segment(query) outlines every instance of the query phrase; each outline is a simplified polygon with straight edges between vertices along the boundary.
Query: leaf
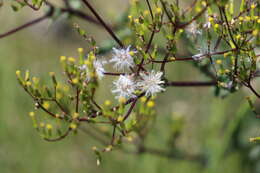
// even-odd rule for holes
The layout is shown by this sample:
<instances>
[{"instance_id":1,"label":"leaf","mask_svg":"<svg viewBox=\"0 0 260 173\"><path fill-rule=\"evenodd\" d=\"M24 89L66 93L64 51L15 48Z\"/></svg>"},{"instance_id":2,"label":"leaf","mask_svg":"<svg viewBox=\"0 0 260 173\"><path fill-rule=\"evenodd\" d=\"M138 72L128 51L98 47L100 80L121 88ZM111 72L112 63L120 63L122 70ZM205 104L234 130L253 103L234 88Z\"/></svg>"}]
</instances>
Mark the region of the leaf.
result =
<instances>
[{"instance_id":1,"label":"leaf","mask_svg":"<svg viewBox=\"0 0 260 173\"><path fill-rule=\"evenodd\" d=\"M81 8L81 1L77 0L70 0L69 2L71 7L74 9L78 9Z\"/></svg>"},{"instance_id":2,"label":"leaf","mask_svg":"<svg viewBox=\"0 0 260 173\"><path fill-rule=\"evenodd\" d=\"M240 6L240 12L244 11L246 7L246 5L245 0L242 0Z\"/></svg>"},{"instance_id":3,"label":"leaf","mask_svg":"<svg viewBox=\"0 0 260 173\"><path fill-rule=\"evenodd\" d=\"M232 16L234 13L234 0L231 0L230 2L230 6L229 11Z\"/></svg>"},{"instance_id":4,"label":"leaf","mask_svg":"<svg viewBox=\"0 0 260 173\"><path fill-rule=\"evenodd\" d=\"M13 11L17 12L19 9L19 7L15 5L12 4L11 7Z\"/></svg>"}]
</instances>

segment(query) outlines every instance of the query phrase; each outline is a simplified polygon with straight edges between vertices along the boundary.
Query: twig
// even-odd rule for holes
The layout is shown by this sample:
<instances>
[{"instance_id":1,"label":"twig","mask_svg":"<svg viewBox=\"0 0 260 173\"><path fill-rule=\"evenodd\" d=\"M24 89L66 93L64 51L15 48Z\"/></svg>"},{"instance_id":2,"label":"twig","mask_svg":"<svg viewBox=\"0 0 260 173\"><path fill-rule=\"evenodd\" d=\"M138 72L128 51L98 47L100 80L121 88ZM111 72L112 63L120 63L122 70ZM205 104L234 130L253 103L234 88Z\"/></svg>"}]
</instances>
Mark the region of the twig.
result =
<instances>
[{"instance_id":1,"label":"twig","mask_svg":"<svg viewBox=\"0 0 260 173\"><path fill-rule=\"evenodd\" d=\"M172 81L174 82L169 82L165 83L166 88L167 87L171 86L178 87L203 87L212 86L216 86L217 84L217 82L216 81L202 82L196 82L198 81L194 82L194 81L189 82L185 81L182 82L178 81L179 82Z\"/></svg>"},{"instance_id":2,"label":"twig","mask_svg":"<svg viewBox=\"0 0 260 173\"><path fill-rule=\"evenodd\" d=\"M139 98L135 98L130 107L128 111L124 117L123 120L124 121L127 119L133 110L138 99Z\"/></svg>"},{"instance_id":3,"label":"twig","mask_svg":"<svg viewBox=\"0 0 260 173\"><path fill-rule=\"evenodd\" d=\"M119 38L118 40L118 38L112 30L104 21L99 15L89 2L86 0L82 0L83 2L90 10L97 19L103 26L106 30L111 36L120 46L120 47L124 47L124 45L121 41Z\"/></svg>"},{"instance_id":4,"label":"twig","mask_svg":"<svg viewBox=\"0 0 260 173\"><path fill-rule=\"evenodd\" d=\"M71 131L70 127L66 132L66 133L56 138L52 139L44 137L43 139L49 142L55 142L59 141L63 139L69 135Z\"/></svg>"},{"instance_id":5,"label":"twig","mask_svg":"<svg viewBox=\"0 0 260 173\"><path fill-rule=\"evenodd\" d=\"M26 28L38 23L46 19L51 16L52 16L53 10L50 10L47 14L43 15L43 16L29 22L25 24L11 30L5 33L1 34L0 35L0 39L6 37L15 33Z\"/></svg>"}]
</instances>

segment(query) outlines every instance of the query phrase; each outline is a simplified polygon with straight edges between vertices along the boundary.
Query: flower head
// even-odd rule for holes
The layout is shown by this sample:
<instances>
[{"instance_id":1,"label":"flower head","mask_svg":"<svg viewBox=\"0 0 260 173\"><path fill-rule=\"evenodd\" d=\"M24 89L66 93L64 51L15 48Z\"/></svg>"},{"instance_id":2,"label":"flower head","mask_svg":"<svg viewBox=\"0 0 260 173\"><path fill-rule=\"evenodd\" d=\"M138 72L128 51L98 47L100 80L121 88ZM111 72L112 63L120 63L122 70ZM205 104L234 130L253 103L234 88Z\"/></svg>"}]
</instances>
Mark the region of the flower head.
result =
<instances>
[{"instance_id":1,"label":"flower head","mask_svg":"<svg viewBox=\"0 0 260 173\"><path fill-rule=\"evenodd\" d=\"M200 54L193 55L192 57L195 61L199 61L203 59L204 58L203 54L199 53Z\"/></svg>"},{"instance_id":2,"label":"flower head","mask_svg":"<svg viewBox=\"0 0 260 173\"><path fill-rule=\"evenodd\" d=\"M193 55L192 58L196 61L200 61L205 58L208 57L204 55L209 54L212 52L208 52L207 44L206 46L205 43L201 43L199 48L198 49L200 53Z\"/></svg>"},{"instance_id":3,"label":"flower head","mask_svg":"<svg viewBox=\"0 0 260 173\"><path fill-rule=\"evenodd\" d=\"M99 80L100 79L103 77L104 77L104 73L106 72L104 68L104 65L108 62L102 59L95 59L93 63L93 66L96 74ZM91 73L87 65L85 64L79 67L79 69L83 71L84 70L86 71L87 79L85 80L89 81L91 77L90 73Z\"/></svg>"},{"instance_id":4,"label":"flower head","mask_svg":"<svg viewBox=\"0 0 260 173\"><path fill-rule=\"evenodd\" d=\"M121 76L117 79L119 80L114 81L113 84L115 85L115 89L111 91L113 92L111 93L113 93L117 94L116 98L131 98L135 97L134 93L136 89L136 85L133 79L133 76L127 75L119 75Z\"/></svg>"},{"instance_id":5,"label":"flower head","mask_svg":"<svg viewBox=\"0 0 260 173\"><path fill-rule=\"evenodd\" d=\"M156 93L163 91L165 91L166 90L159 85L164 84L164 81L161 80L161 78L163 74L162 72L158 72L152 71L148 73L143 72L139 74L141 75L142 80L137 83L137 85L144 93L145 91L145 95L148 96L152 95L152 96Z\"/></svg>"},{"instance_id":6,"label":"flower head","mask_svg":"<svg viewBox=\"0 0 260 173\"><path fill-rule=\"evenodd\" d=\"M104 60L95 60L93 64L95 69L95 71L99 79L102 79L100 78L104 77L104 73L106 72L104 68L104 65L108 62Z\"/></svg>"},{"instance_id":7,"label":"flower head","mask_svg":"<svg viewBox=\"0 0 260 173\"><path fill-rule=\"evenodd\" d=\"M200 35L202 34L201 29L200 31L196 22L192 22L191 24L186 27L186 31L193 36Z\"/></svg>"},{"instance_id":8,"label":"flower head","mask_svg":"<svg viewBox=\"0 0 260 173\"><path fill-rule=\"evenodd\" d=\"M203 28L210 29L212 25L211 22L215 21L214 20L214 16L209 16L209 15L206 11L205 15L206 21L203 25Z\"/></svg>"},{"instance_id":9,"label":"flower head","mask_svg":"<svg viewBox=\"0 0 260 173\"><path fill-rule=\"evenodd\" d=\"M207 29L210 29L212 25L211 22L205 22L207 23L203 24L203 27Z\"/></svg>"},{"instance_id":10,"label":"flower head","mask_svg":"<svg viewBox=\"0 0 260 173\"><path fill-rule=\"evenodd\" d=\"M119 49L113 48L113 56L111 60L109 61L116 64L113 65L115 66L113 67L119 70L129 69L129 68L134 66L133 54L137 52L135 51L130 51L130 47L132 46L129 46L125 49Z\"/></svg>"}]
</instances>

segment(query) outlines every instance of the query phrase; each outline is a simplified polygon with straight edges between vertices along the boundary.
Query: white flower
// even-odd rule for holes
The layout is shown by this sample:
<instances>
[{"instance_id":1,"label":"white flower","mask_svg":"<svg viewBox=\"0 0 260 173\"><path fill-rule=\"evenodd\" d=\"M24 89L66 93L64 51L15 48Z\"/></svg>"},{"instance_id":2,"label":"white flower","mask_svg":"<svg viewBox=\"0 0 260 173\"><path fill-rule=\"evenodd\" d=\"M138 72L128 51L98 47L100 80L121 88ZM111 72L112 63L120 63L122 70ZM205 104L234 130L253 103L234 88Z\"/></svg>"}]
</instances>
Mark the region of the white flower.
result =
<instances>
[{"instance_id":1,"label":"white flower","mask_svg":"<svg viewBox=\"0 0 260 173\"><path fill-rule=\"evenodd\" d=\"M210 29L212 24L210 23L212 22L206 22L203 26L204 28L209 29Z\"/></svg>"},{"instance_id":2,"label":"white flower","mask_svg":"<svg viewBox=\"0 0 260 173\"><path fill-rule=\"evenodd\" d=\"M113 56L111 60L109 61L116 64L113 65L115 66L113 67L119 70L129 69L129 68L134 66L135 65L132 55L137 52L135 51L130 51L130 47L132 46L129 46L125 49L119 49L113 48Z\"/></svg>"},{"instance_id":3,"label":"white flower","mask_svg":"<svg viewBox=\"0 0 260 173\"><path fill-rule=\"evenodd\" d=\"M95 69L95 71L99 79L103 78L104 77L104 73L106 72L104 68L104 65L108 62L104 60L95 60L93 64Z\"/></svg>"},{"instance_id":4,"label":"white flower","mask_svg":"<svg viewBox=\"0 0 260 173\"><path fill-rule=\"evenodd\" d=\"M111 93L115 93L117 95L116 98L130 98L137 97L134 94L134 93L136 89L136 85L133 79L133 76L125 75L120 75L119 79L113 82L114 86L115 84L115 89L111 91L113 92Z\"/></svg>"},{"instance_id":5,"label":"white flower","mask_svg":"<svg viewBox=\"0 0 260 173\"><path fill-rule=\"evenodd\" d=\"M203 24L203 28L208 29L210 29L212 25L209 19L213 18L212 17L211 18L207 12L205 13L206 23Z\"/></svg>"},{"instance_id":6,"label":"white flower","mask_svg":"<svg viewBox=\"0 0 260 173\"><path fill-rule=\"evenodd\" d=\"M226 85L226 88L231 89L233 86L233 81L229 81Z\"/></svg>"},{"instance_id":7,"label":"white flower","mask_svg":"<svg viewBox=\"0 0 260 173\"><path fill-rule=\"evenodd\" d=\"M208 53L207 45L206 45L203 43L199 44L202 46L199 48L198 49L200 53L193 55L192 58L196 61L200 61L208 56L206 56ZM209 53L210 55L210 52Z\"/></svg>"},{"instance_id":8,"label":"white flower","mask_svg":"<svg viewBox=\"0 0 260 173\"><path fill-rule=\"evenodd\" d=\"M87 68L87 66L85 64L78 67L81 71L88 69Z\"/></svg>"},{"instance_id":9,"label":"white flower","mask_svg":"<svg viewBox=\"0 0 260 173\"><path fill-rule=\"evenodd\" d=\"M163 74L162 72L158 72L152 71L148 73L144 72L141 72L140 75L142 79L142 80L137 83L137 86L143 91L141 92L145 92L145 95L148 96L152 95L152 96L156 93L163 91L165 91L166 90L159 85L164 84L164 81L161 80L161 78Z\"/></svg>"},{"instance_id":10,"label":"white flower","mask_svg":"<svg viewBox=\"0 0 260 173\"><path fill-rule=\"evenodd\" d=\"M204 59L203 54L199 53L200 54L193 55L192 57L195 61L199 61L203 59L203 57Z\"/></svg>"},{"instance_id":11,"label":"white flower","mask_svg":"<svg viewBox=\"0 0 260 173\"><path fill-rule=\"evenodd\" d=\"M95 59L93 63L93 65L95 70L96 76L97 74L98 79L102 79L104 77L104 73L106 72L104 68L104 66L107 62L107 61L100 59ZM86 80L89 81L91 77L90 76L90 72L86 64L83 65L78 68L83 71L83 70L86 71Z\"/></svg>"},{"instance_id":12,"label":"white flower","mask_svg":"<svg viewBox=\"0 0 260 173\"><path fill-rule=\"evenodd\" d=\"M192 22L191 24L186 27L186 31L192 35L195 36L198 34L201 35L202 33L198 28L197 23L196 22Z\"/></svg>"}]
</instances>

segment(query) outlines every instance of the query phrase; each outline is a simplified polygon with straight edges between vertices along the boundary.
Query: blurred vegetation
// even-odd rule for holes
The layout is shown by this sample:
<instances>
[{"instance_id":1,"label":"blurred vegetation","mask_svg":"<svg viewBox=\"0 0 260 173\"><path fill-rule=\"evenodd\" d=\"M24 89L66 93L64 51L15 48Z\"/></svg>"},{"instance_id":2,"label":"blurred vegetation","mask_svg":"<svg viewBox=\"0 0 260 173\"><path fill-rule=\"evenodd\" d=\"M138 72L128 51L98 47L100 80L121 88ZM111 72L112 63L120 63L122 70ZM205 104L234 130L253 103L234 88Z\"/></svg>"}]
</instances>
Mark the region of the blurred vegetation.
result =
<instances>
[{"instance_id":1,"label":"blurred vegetation","mask_svg":"<svg viewBox=\"0 0 260 173\"><path fill-rule=\"evenodd\" d=\"M134 154L117 151L106 154L100 167L96 166L96 159L91 149L92 145L97 145L96 141L88 135L80 132L56 143L50 143L42 140L33 129L30 118L26 116L33 106L32 101L23 91L16 81L15 71L19 69L24 70L28 69L37 76L48 77L47 71L60 72L59 57L64 54L73 56L77 47L85 47L82 40L72 28L73 23L59 19L54 22L48 21L6 38L0 40L0 80L0 173L18 172L22 173L47 172L51 173L62 172L104 172L108 173L121 172L145 172L154 173L158 172L199 173L215 173L224 172L233 173L260 172L260 145L253 143L249 143L249 138L253 136L259 136L260 131L259 127L260 123L250 110L245 98L248 94L245 89L224 99L215 97L211 88L172 88L166 93L161 94L157 103L158 118L146 141L149 146L169 152L174 151L174 147L169 139L169 129L174 130L175 123L180 117L183 121L184 130L179 135L177 143L178 147L191 154L204 153L209 162L201 164L194 161L162 157L154 154ZM36 15L27 8L12 14L10 7L6 5L0 11L1 33L28 20ZM118 16L126 7L125 1L116 0L110 1L99 1L95 2L102 16L112 23L116 20L114 16ZM171 67L171 79L197 79L199 72L188 63L180 63ZM108 37L104 32L95 26L77 21L100 41ZM260 107L259 100L255 107ZM117 11L120 6L121 12ZM101 90L106 90L105 86ZM101 92L101 96L106 92Z\"/></svg>"}]
</instances>

